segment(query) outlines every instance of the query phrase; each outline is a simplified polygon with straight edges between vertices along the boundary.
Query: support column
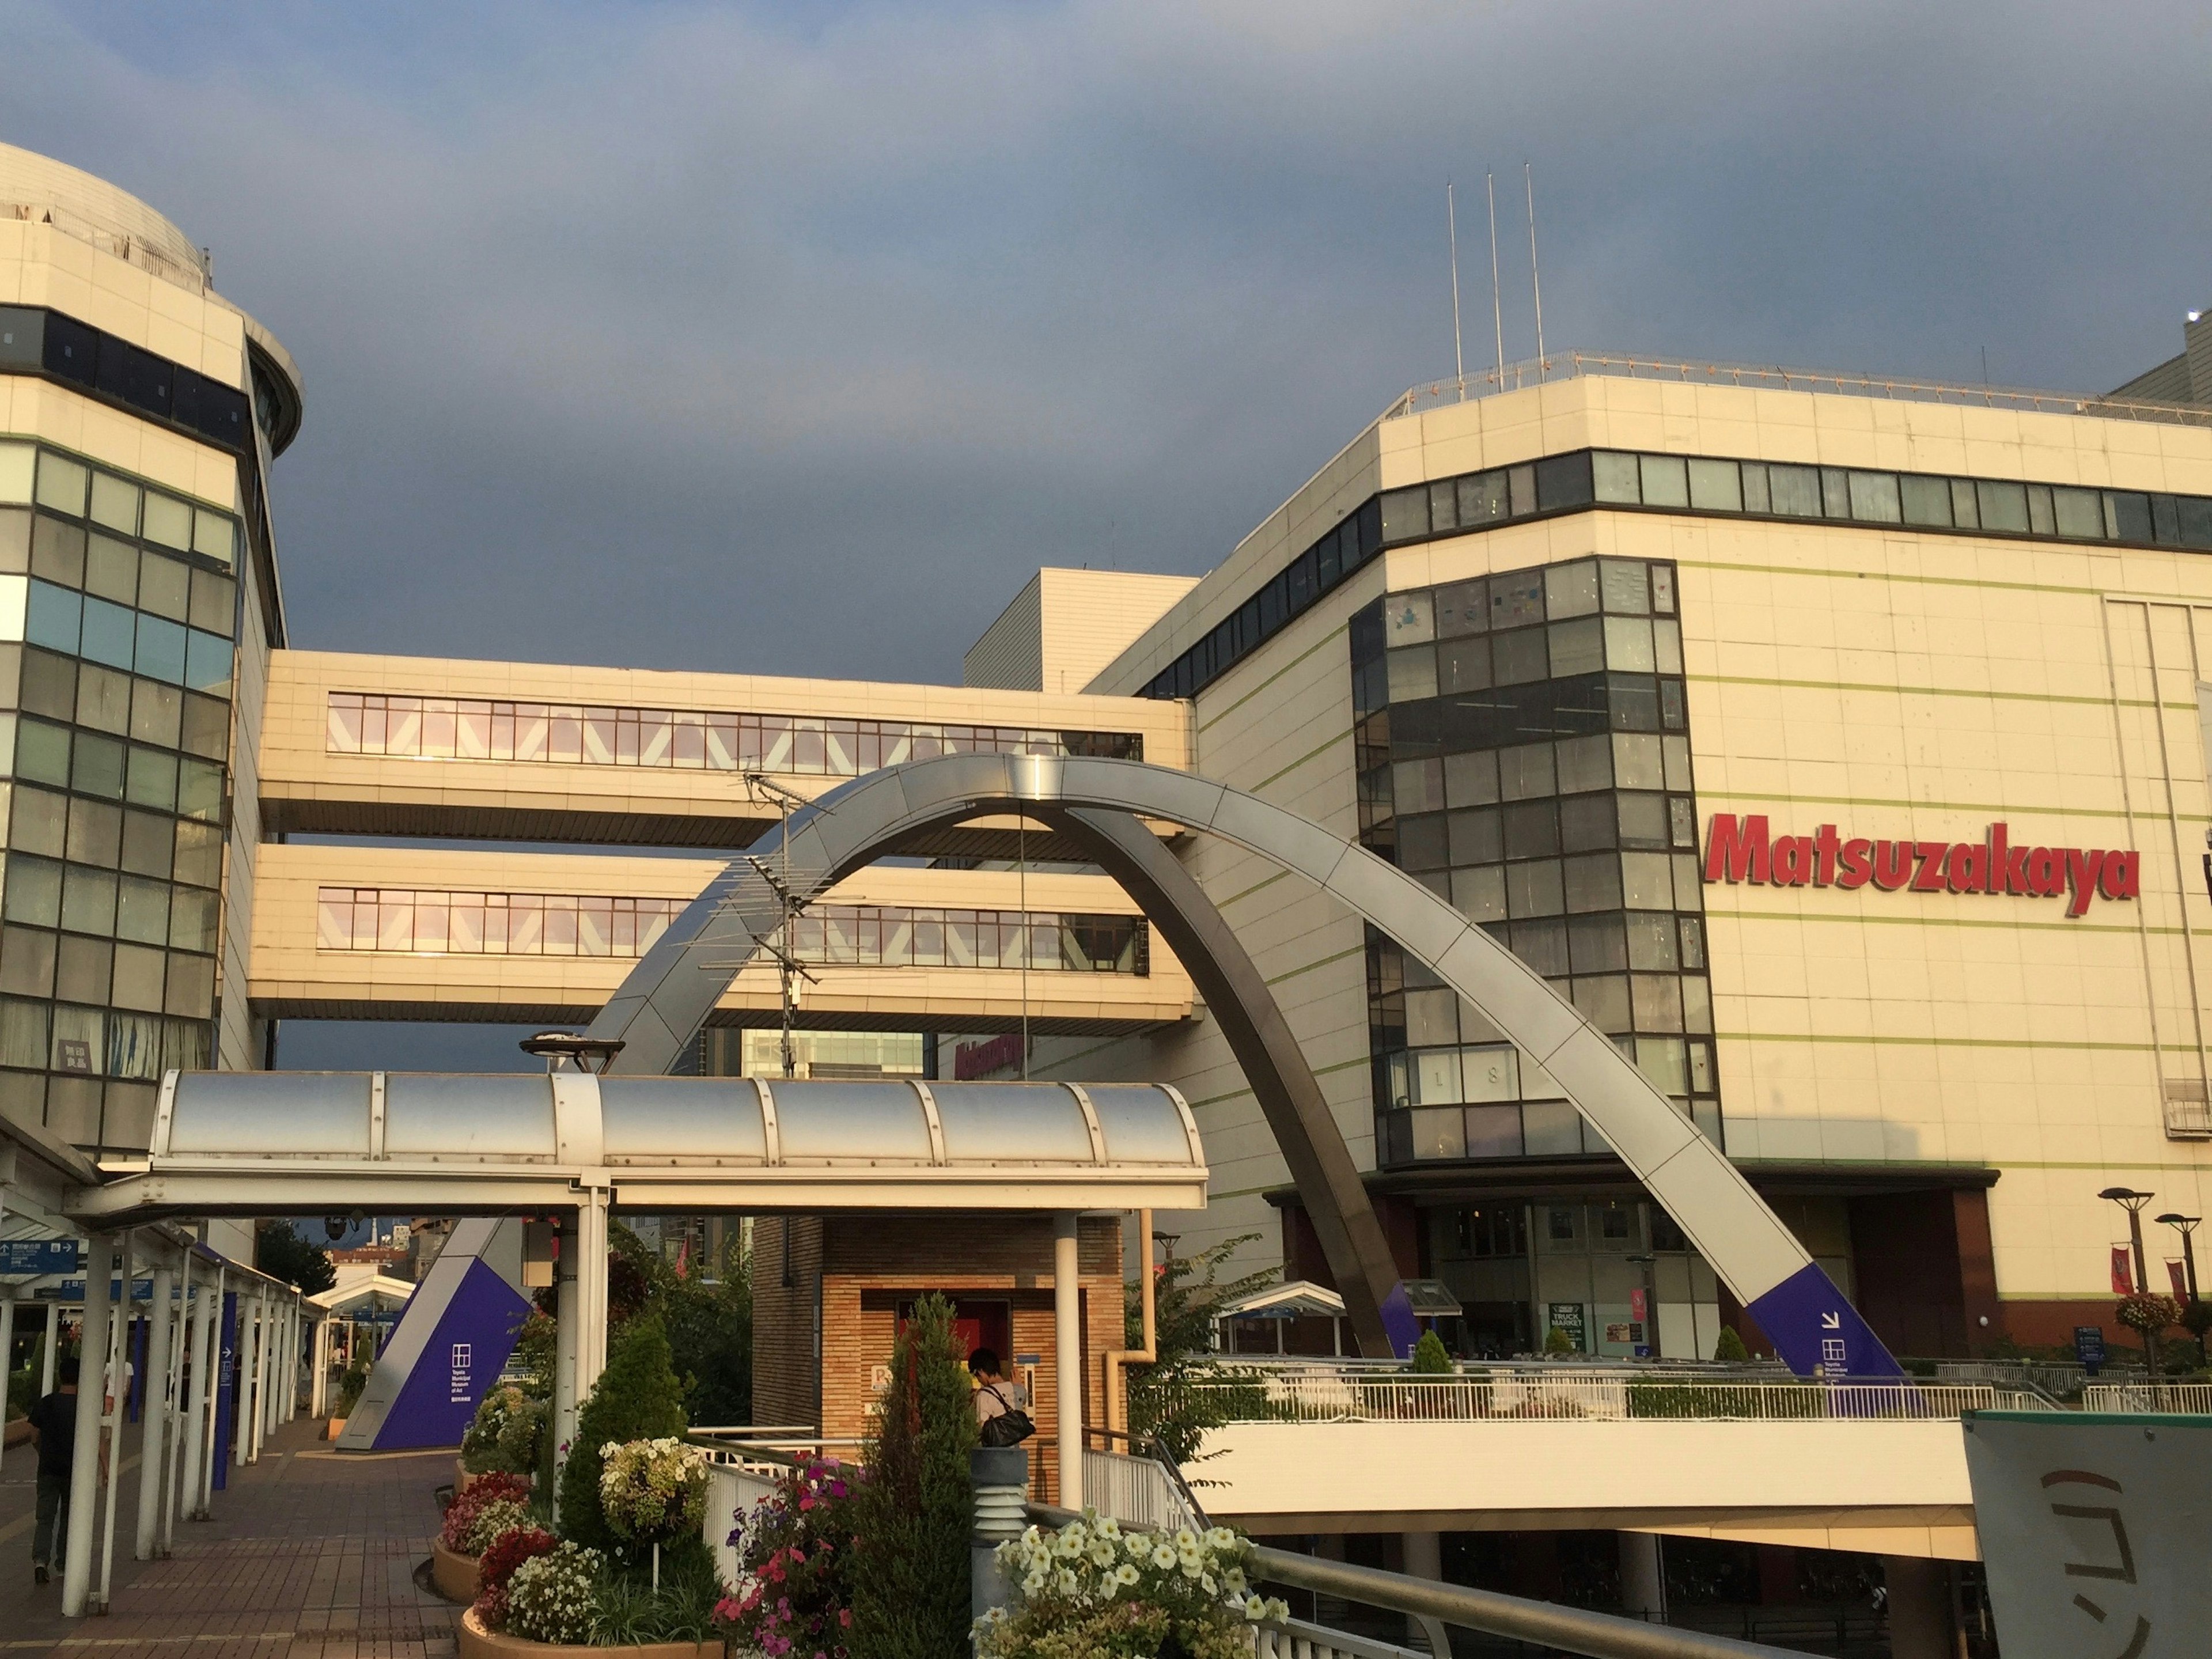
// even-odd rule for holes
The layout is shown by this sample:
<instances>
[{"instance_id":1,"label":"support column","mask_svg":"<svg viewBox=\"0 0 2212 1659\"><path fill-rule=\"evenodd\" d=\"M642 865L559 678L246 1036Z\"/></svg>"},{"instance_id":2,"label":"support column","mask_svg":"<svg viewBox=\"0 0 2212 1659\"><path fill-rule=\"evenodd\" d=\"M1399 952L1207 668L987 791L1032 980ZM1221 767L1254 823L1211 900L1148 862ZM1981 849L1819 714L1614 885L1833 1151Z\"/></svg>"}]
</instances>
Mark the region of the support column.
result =
<instances>
[{"instance_id":1,"label":"support column","mask_svg":"<svg viewBox=\"0 0 2212 1659\"><path fill-rule=\"evenodd\" d=\"M222 1378L222 1320L227 1268L219 1265L204 1304L199 1322L194 1384L195 1417L198 1436L198 1461L193 1473L189 1515L200 1520L210 1517L216 1461L220 1455L215 1421Z\"/></svg>"},{"instance_id":2,"label":"support column","mask_svg":"<svg viewBox=\"0 0 2212 1659\"><path fill-rule=\"evenodd\" d=\"M95 1233L88 1236L84 1251L86 1284L78 1405L73 1437L71 1476L68 1504L62 1603L64 1616L79 1617L87 1612L90 1598L101 1425L100 1366L107 1348L111 1318L110 1273L115 1240L112 1235ZM50 1317L49 1365L52 1361L54 1325Z\"/></svg>"},{"instance_id":3,"label":"support column","mask_svg":"<svg viewBox=\"0 0 2212 1659\"><path fill-rule=\"evenodd\" d=\"M1441 1533L1431 1531L1410 1531L1401 1534L1402 1570L1407 1576L1438 1583L1444 1581L1441 1557ZM1409 1647L1450 1659L1449 1638L1442 1623L1429 1615L1408 1614L1406 1619Z\"/></svg>"},{"instance_id":4,"label":"support column","mask_svg":"<svg viewBox=\"0 0 2212 1659\"><path fill-rule=\"evenodd\" d=\"M578 1382L580 1372L580 1291L578 1269L580 1233L577 1218L563 1215L559 1221L556 1243L556 1360L555 1372L551 1431L555 1446L556 1492L560 1466L565 1462L566 1449L574 1442L579 1401Z\"/></svg>"},{"instance_id":5,"label":"support column","mask_svg":"<svg viewBox=\"0 0 2212 1659\"><path fill-rule=\"evenodd\" d=\"M258 1324L258 1297L250 1292L241 1292L238 1306L238 1374L233 1387L234 1465L243 1468L255 1453L258 1420L254 1381Z\"/></svg>"},{"instance_id":6,"label":"support column","mask_svg":"<svg viewBox=\"0 0 2212 1659\"><path fill-rule=\"evenodd\" d=\"M58 1299L47 1306L46 1336L42 1358L40 1395L41 1398L55 1391L56 1368L60 1330L60 1308ZM90 1249L88 1243L83 1253L89 1259Z\"/></svg>"},{"instance_id":7,"label":"support column","mask_svg":"<svg viewBox=\"0 0 2212 1659\"><path fill-rule=\"evenodd\" d=\"M1942 1561L1915 1557L1885 1556L1881 1559L1887 1592L1887 1613L1893 1659L1952 1659L1953 1621L1948 1581L1948 1565Z\"/></svg>"},{"instance_id":8,"label":"support column","mask_svg":"<svg viewBox=\"0 0 2212 1659\"><path fill-rule=\"evenodd\" d=\"M130 1388L125 1368L130 1359L131 1297L137 1264L136 1231L125 1231L122 1236L116 1310L111 1320L109 1363L106 1374L113 1389L108 1416L107 1463L98 1581L89 1597L93 1609L105 1613L110 1605L121 1466L125 1457L122 1443Z\"/></svg>"},{"instance_id":9,"label":"support column","mask_svg":"<svg viewBox=\"0 0 2212 1659\"><path fill-rule=\"evenodd\" d=\"M182 1251L173 1345L167 1467L162 1498L159 1545L161 1556L167 1559L172 1553L174 1523L181 1507L187 1462L188 1430L185 1371L193 1319L192 1287L193 1254L189 1245Z\"/></svg>"},{"instance_id":10,"label":"support column","mask_svg":"<svg viewBox=\"0 0 2212 1659\"><path fill-rule=\"evenodd\" d=\"M0 1370L12 1376L12 1352L16 1304L12 1297L0 1303Z\"/></svg>"},{"instance_id":11,"label":"support column","mask_svg":"<svg viewBox=\"0 0 2212 1659\"><path fill-rule=\"evenodd\" d=\"M258 1462L266 1434L270 1395L272 1381L271 1352L275 1330L273 1301L264 1288L257 1298L257 1335L253 1405L252 1461Z\"/></svg>"},{"instance_id":12,"label":"support column","mask_svg":"<svg viewBox=\"0 0 2212 1659\"><path fill-rule=\"evenodd\" d=\"M326 1418L330 1321L326 1318L315 1321L311 1328L311 1375L309 1398L311 1417L319 1423Z\"/></svg>"},{"instance_id":13,"label":"support column","mask_svg":"<svg viewBox=\"0 0 2212 1659\"><path fill-rule=\"evenodd\" d=\"M170 1404L171 1354L174 1273L164 1265L155 1273L143 1382L138 1499L134 1559L142 1561L154 1559L161 1513Z\"/></svg>"},{"instance_id":14,"label":"support column","mask_svg":"<svg viewBox=\"0 0 2212 1659\"><path fill-rule=\"evenodd\" d=\"M1622 1591L1622 1609L1626 1615L1656 1623L1665 1623L1666 1610L1661 1540L1658 1534L1623 1531L1617 1534Z\"/></svg>"},{"instance_id":15,"label":"support column","mask_svg":"<svg viewBox=\"0 0 2212 1659\"><path fill-rule=\"evenodd\" d=\"M1053 1216L1055 1360L1054 1380L1057 1404L1058 1505L1079 1510L1083 1504L1083 1430L1085 1375L1082 1358L1077 1215L1073 1212L1058 1212Z\"/></svg>"},{"instance_id":16,"label":"support column","mask_svg":"<svg viewBox=\"0 0 2212 1659\"><path fill-rule=\"evenodd\" d=\"M578 1208L576 1388L575 1399L579 1411L605 1366L607 1348L609 1227L607 1188L587 1191Z\"/></svg>"}]
</instances>

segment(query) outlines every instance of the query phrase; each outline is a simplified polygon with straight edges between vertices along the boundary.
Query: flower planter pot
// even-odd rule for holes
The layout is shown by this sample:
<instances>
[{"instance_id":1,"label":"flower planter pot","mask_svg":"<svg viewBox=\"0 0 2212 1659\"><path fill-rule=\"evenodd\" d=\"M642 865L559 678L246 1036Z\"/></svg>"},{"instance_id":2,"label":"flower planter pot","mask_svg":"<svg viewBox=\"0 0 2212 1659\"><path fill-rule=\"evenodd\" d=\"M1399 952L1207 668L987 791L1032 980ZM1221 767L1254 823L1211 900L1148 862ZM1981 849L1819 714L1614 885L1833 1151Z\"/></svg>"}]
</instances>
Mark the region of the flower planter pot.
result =
<instances>
[{"instance_id":1,"label":"flower planter pot","mask_svg":"<svg viewBox=\"0 0 2212 1659\"><path fill-rule=\"evenodd\" d=\"M611 1647L539 1643L510 1634L486 1631L473 1609L463 1615L459 1632L459 1659L606 1659L606 1656L623 1656L623 1659L725 1659L725 1646L720 1641L654 1643Z\"/></svg>"},{"instance_id":2,"label":"flower planter pot","mask_svg":"<svg viewBox=\"0 0 2212 1659\"><path fill-rule=\"evenodd\" d=\"M472 1474L465 1469L459 1460L456 1459L457 1479L453 1486L456 1495L465 1492L472 1485L489 1477L489 1474ZM528 1480L534 1487L534 1477L523 1476Z\"/></svg>"},{"instance_id":3,"label":"flower planter pot","mask_svg":"<svg viewBox=\"0 0 2212 1659\"><path fill-rule=\"evenodd\" d=\"M348 1420L345 1417L332 1417L328 1420L325 1434L327 1439L336 1441L343 1432Z\"/></svg>"},{"instance_id":4,"label":"flower planter pot","mask_svg":"<svg viewBox=\"0 0 2212 1659\"><path fill-rule=\"evenodd\" d=\"M467 1605L475 1602L480 1589L479 1558L449 1550L441 1540L433 1540L433 1583L439 1594L454 1602Z\"/></svg>"}]
</instances>

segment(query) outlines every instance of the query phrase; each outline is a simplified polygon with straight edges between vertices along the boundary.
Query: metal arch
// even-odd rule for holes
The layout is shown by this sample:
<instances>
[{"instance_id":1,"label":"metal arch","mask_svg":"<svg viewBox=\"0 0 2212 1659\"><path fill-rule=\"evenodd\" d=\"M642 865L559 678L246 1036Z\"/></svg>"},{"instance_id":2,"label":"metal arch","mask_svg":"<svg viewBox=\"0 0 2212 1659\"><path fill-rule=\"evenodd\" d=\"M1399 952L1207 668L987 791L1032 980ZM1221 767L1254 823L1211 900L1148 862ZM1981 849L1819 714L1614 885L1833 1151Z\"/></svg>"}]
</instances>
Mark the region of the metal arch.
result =
<instances>
[{"instance_id":1,"label":"metal arch","mask_svg":"<svg viewBox=\"0 0 2212 1659\"><path fill-rule=\"evenodd\" d=\"M665 1073L703 1023L744 960L780 927L785 909L778 883L808 901L918 830L990 811L1055 807L1139 814L1218 836L1310 879L1386 933L1478 1008L1553 1079L1674 1218L1799 1374L1901 1375L1897 1362L1733 1164L1656 1091L1620 1050L1525 964L1437 896L1382 860L1298 815L1211 780L1136 762L1068 757L967 755L908 763L860 777L819 798L726 867L637 964L590 1028L592 1037L623 1039L617 1071Z\"/></svg>"}]
</instances>

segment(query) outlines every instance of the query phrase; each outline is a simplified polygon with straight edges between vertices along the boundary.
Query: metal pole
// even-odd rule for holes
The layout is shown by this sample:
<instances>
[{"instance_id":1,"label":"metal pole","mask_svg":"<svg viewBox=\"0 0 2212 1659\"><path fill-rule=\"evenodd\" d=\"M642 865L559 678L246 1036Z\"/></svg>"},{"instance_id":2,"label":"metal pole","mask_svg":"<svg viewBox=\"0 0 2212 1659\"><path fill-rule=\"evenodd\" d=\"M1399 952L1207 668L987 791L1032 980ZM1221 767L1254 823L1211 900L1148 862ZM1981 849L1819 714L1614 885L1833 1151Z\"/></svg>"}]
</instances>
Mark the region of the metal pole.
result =
<instances>
[{"instance_id":1,"label":"metal pole","mask_svg":"<svg viewBox=\"0 0 2212 1659\"><path fill-rule=\"evenodd\" d=\"M193 1516L205 1519L210 1513L216 1461L220 1455L216 1430L216 1416L220 1401L222 1355L222 1313L228 1267L219 1264L202 1315L201 1328L205 1338L199 1349L204 1363L196 1366L195 1394L201 1432L201 1462L194 1473Z\"/></svg>"},{"instance_id":2,"label":"metal pole","mask_svg":"<svg viewBox=\"0 0 2212 1659\"><path fill-rule=\"evenodd\" d=\"M252 1360L258 1328L258 1299L249 1292L241 1292L239 1303L238 1374L234 1385L234 1466L242 1468L250 1461L254 1442Z\"/></svg>"},{"instance_id":3,"label":"metal pole","mask_svg":"<svg viewBox=\"0 0 2212 1659\"><path fill-rule=\"evenodd\" d=\"M60 1332L60 1305L58 1298L49 1304L46 1311L46 1326L41 1369L40 1398L55 1391L56 1364ZM89 1255L88 1245L83 1254Z\"/></svg>"},{"instance_id":4,"label":"metal pole","mask_svg":"<svg viewBox=\"0 0 2212 1659\"><path fill-rule=\"evenodd\" d=\"M122 1439L129 1386L125 1373L129 1348L130 1315L137 1263L136 1231L125 1232L118 1291L121 1314L111 1321L108 1376L113 1389L108 1403L107 1420L112 1426L108 1443L99 1585L92 1599L94 1607L104 1613L110 1605L120 1468L124 1459Z\"/></svg>"},{"instance_id":5,"label":"metal pole","mask_svg":"<svg viewBox=\"0 0 2212 1659\"><path fill-rule=\"evenodd\" d=\"M79 1617L87 1613L90 1597L93 1544L96 1510L102 1411L94 1401L99 1401L100 1356L106 1352L111 1316L110 1275L115 1240L111 1234L89 1234L82 1255L86 1264L83 1334L81 1344L78 1406L74 1429L70 1484L67 1509L62 1607L64 1616ZM49 1340L49 1365L54 1346Z\"/></svg>"},{"instance_id":6,"label":"metal pole","mask_svg":"<svg viewBox=\"0 0 2212 1659\"><path fill-rule=\"evenodd\" d=\"M14 1338L16 1303L12 1296L0 1302L0 1372L12 1378L12 1346Z\"/></svg>"},{"instance_id":7,"label":"metal pole","mask_svg":"<svg viewBox=\"0 0 2212 1659\"><path fill-rule=\"evenodd\" d=\"M164 1265L155 1273L149 1327L147 1363L143 1385L143 1408L134 1559L143 1561L154 1558L158 1536L167 1450L172 1358L173 1270Z\"/></svg>"},{"instance_id":8,"label":"metal pole","mask_svg":"<svg viewBox=\"0 0 2212 1659\"><path fill-rule=\"evenodd\" d=\"M274 1333L273 1306L264 1286L257 1298L257 1328L251 1461L258 1462L264 1437L270 1379L270 1346Z\"/></svg>"},{"instance_id":9,"label":"metal pole","mask_svg":"<svg viewBox=\"0 0 2212 1659\"><path fill-rule=\"evenodd\" d=\"M1078 1218L1074 1212L1055 1212L1053 1222L1055 1360L1054 1379L1057 1403L1058 1502L1062 1507L1080 1510L1083 1505L1083 1434L1085 1376L1082 1362Z\"/></svg>"},{"instance_id":10,"label":"metal pole","mask_svg":"<svg viewBox=\"0 0 2212 1659\"><path fill-rule=\"evenodd\" d=\"M185 1328L179 1334L189 1338L191 1380L188 1401L184 1383L181 1354L178 1397L183 1413L178 1454L173 1463L173 1492L164 1519L165 1548L172 1540L171 1525L179 1514L189 1516L196 1510L204 1425L202 1420L209 1370L207 1308L210 1290L203 1286L197 1310L188 1302L179 1313ZM186 1254L187 1278L192 1258Z\"/></svg>"},{"instance_id":11,"label":"metal pole","mask_svg":"<svg viewBox=\"0 0 2212 1659\"><path fill-rule=\"evenodd\" d=\"M579 1270L580 1227L578 1216L562 1215L558 1223L556 1269L556 1359L554 1384L552 1432L556 1451L556 1491L559 1468L575 1437L580 1358L580 1330L581 1310Z\"/></svg>"},{"instance_id":12,"label":"metal pole","mask_svg":"<svg viewBox=\"0 0 2212 1659\"><path fill-rule=\"evenodd\" d=\"M588 1191L578 1210L578 1315L575 1397L580 1411L605 1366L607 1348L608 1295L608 1193L604 1188Z\"/></svg>"}]
</instances>

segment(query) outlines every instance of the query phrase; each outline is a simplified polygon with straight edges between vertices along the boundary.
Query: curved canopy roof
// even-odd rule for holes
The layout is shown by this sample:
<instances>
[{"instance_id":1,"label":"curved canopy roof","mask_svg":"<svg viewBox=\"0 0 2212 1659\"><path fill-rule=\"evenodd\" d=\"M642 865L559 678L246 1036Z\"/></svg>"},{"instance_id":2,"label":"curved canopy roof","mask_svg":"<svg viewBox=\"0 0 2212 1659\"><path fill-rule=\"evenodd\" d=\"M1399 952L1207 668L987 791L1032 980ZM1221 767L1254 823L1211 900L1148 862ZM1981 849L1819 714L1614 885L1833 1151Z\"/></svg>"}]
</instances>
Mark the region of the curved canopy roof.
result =
<instances>
[{"instance_id":1,"label":"curved canopy roof","mask_svg":"<svg viewBox=\"0 0 2212 1659\"><path fill-rule=\"evenodd\" d=\"M101 1165L109 1182L77 1196L71 1213L112 1225L168 1213L287 1213L411 1203L451 1214L574 1204L579 1188L607 1188L616 1206L645 1209L896 1209L951 1207L1040 1210L1204 1207L1206 1175L1202 1146L1186 1103L1171 1087L1115 1084L779 1081L714 1078L602 1077L567 1071L548 1075L348 1073L185 1073L166 1078L147 1157Z\"/></svg>"}]
</instances>

